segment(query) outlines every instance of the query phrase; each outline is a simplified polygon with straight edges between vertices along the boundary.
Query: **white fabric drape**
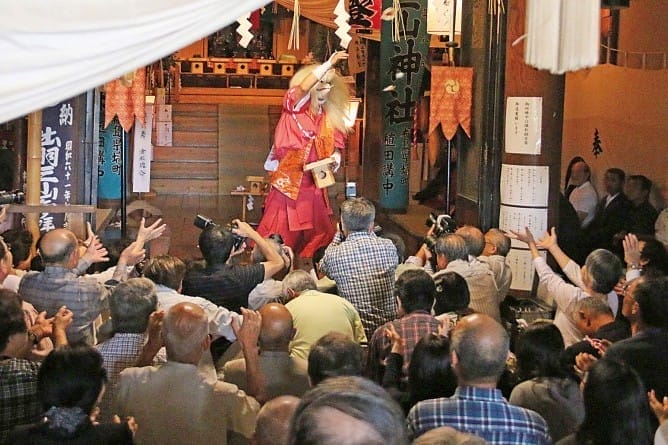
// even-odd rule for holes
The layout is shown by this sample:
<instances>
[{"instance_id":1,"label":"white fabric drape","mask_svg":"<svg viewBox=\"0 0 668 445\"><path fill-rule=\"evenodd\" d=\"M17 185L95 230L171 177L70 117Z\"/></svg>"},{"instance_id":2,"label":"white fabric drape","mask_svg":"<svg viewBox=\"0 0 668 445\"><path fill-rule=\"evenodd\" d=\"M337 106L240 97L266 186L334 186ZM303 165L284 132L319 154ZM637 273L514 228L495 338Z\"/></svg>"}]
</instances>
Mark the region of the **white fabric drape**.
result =
<instances>
[{"instance_id":1,"label":"white fabric drape","mask_svg":"<svg viewBox=\"0 0 668 445\"><path fill-rule=\"evenodd\" d=\"M265 5L270 0L8 0L0 0L0 124L101 85L126 73L148 64L224 27L246 13Z\"/></svg>"}]
</instances>

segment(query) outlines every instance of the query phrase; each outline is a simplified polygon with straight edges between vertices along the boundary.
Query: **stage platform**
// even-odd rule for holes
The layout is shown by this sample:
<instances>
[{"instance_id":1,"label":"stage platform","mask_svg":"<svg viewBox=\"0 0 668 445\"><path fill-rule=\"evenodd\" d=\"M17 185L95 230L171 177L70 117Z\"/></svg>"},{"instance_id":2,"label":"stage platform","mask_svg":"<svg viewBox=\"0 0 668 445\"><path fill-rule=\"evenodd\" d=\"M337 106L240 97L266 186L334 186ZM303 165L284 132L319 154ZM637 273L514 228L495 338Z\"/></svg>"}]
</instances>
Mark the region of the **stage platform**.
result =
<instances>
[{"instance_id":1,"label":"stage platform","mask_svg":"<svg viewBox=\"0 0 668 445\"><path fill-rule=\"evenodd\" d=\"M195 215L202 214L218 223L224 224L235 218L240 217L240 204L239 200L228 195L160 195L152 197L147 197L145 200L162 211L162 217L169 229L169 253L184 259L193 259L201 256L196 242L201 231L192 224ZM377 203L377 223L382 226L385 231L396 233L403 237L407 248L406 254L411 255L417 251L427 230L425 222L430 212L438 212L432 207L411 201L406 214L386 213L381 210ZM261 215L261 209L257 208L251 211L247 211L247 218L249 222L259 222Z\"/></svg>"}]
</instances>

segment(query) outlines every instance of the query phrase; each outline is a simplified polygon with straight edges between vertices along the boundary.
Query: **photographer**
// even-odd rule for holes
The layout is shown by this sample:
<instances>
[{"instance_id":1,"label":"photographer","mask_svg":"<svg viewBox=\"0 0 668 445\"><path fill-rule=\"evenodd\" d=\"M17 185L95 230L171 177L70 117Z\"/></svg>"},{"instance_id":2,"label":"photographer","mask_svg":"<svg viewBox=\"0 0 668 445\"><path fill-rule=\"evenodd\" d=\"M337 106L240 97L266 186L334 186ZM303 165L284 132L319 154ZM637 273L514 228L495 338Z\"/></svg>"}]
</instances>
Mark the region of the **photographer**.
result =
<instances>
[{"instance_id":1,"label":"photographer","mask_svg":"<svg viewBox=\"0 0 668 445\"><path fill-rule=\"evenodd\" d=\"M442 291L438 284L442 275L448 272L454 272L464 277L469 288L470 296L470 302L469 307L476 312L485 313L500 322L499 294L494 275L488 265L476 259L472 261L469 257L469 249L466 242L462 236L452 233L445 233L439 236L431 248L424 243L417 255L411 258L417 263L426 263L425 270L430 271L432 260L434 268L438 271L433 274L433 278L437 285L437 293Z\"/></svg>"},{"instance_id":2,"label":"photographer","mask_svg":"<svg viewBox=\"0 0 668 445\"><path fill-rule=\"evenodd\" d=\"M272 277L284 267L284 260L273 247L247 223L236 219L227 227L209 223L199 236L199 247L204 259L204 265L199 267L191 267L186 274L183 284L183 294L206 298L218 305L238 313L241 307L248 307L248 295L260 282ZM230 258L242 252L245 248L245 243L236 244L243 238L247 238L254 242L266 258L263 263L247 265L231 265L227 263Z\"/></svg>"}]
</instances>

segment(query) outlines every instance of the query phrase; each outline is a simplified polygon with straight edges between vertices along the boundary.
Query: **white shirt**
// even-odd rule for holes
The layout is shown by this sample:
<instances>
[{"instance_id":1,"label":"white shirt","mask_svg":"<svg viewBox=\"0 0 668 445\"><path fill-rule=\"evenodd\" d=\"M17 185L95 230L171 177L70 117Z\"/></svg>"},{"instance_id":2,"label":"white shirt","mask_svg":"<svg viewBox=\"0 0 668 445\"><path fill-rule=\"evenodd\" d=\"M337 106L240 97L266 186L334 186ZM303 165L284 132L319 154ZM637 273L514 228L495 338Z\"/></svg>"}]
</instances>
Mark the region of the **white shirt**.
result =
<instances>
[{"instance_id":1,"label":"white shirt","mask_svg":"<svg viewBox=\"0 0 668 445\"><path fill-rule=\"evenodd\" d=\"M209 333L216 337L224 336L231 341L237 340L232 328L232 320L237 316L241 323L241 315L219 306L204 298L182 295L175 290L163 285L156 285L158 301L158 307L166 312L174 305L184 302L188 302L200 306L207 315L209 322Z\"/></svg>"},{"instance_id":2,"label":"white shirt","mask_svg":"<svg viewBox=\"0 0 668 445\"><path fill-rule=\"evenodd\" d=\"M569 200L578 214L581 213L585 213L586 215L581 223L581 227L584 228L588 226L594 218L598 201L598 196L593 186L590 181L586 181L586 182L575 188L570 195Z\"/></svg>"}]
</instances>

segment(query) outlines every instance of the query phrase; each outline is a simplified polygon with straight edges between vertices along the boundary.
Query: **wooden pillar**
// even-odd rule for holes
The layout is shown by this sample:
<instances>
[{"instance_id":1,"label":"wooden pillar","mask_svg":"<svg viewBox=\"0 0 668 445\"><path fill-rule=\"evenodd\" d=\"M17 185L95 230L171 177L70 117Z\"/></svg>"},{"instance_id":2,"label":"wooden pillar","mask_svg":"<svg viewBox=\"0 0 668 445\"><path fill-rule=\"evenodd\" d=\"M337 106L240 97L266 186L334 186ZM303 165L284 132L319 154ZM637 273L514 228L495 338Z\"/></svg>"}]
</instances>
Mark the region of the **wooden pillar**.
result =
<instances>
[{"instance_id":1,"label":"wooden pillar","mask_svg":"<svg viewBox=\"0 0 668 445\"><path fill-rule=\"evenodd\" d=\"M524 44L510 46L513 42L525 33L526 9L526 0L510 0L508 6L506 50L505 93L506 98L515 96L530 97L542 97L541 151L540 155L524 155L503 153L503 162L518 165L534 165L549 166L550 170L549 181L548 216L548 227L557 225L558 217L559 187L564 104L565 76L561 75L553 75L546 71L540 71L525 64L523 58Z\"/></svg>"},{"instance_id":2,"label":"wooden pillar","mask_svg":"<svg viewBox=\"0 0 668 445\"><path fill-rule=\"evenodd\" d=\"M42 123L42 110L31 113L28 117L28 128L26 166L26 188L25 192L27 205L40 205L41 173L41 145ZM25 215L26 221L26 228L33 234L33 250L40 236L39 223L39 213L29 213Z\"/></svg>"},{"instance_id":3,"label":"wooden pillar","mask_svg":"<svg viewBox=\"0 0 668 445\"><path fill-rule=\"evenodd\" d=\"M540 71L525 64L523 59L524 47L523 42L512 47L512 43L525 33L526 13L526 0L509 0L507 11L507 26L505 68L505 103L509 97L542 97L542 118L540 128L541 149L539 154L510 154L506 152L508 148L504 139L503 163L515 166L541 166L549 168L549 177L547 211L547 228L558 225L560 168L565 82L564 75L553 75L546 71ZM534 296L538 280L534 275L532 291L512 291L519 296ZM519 250L527 247L519 244L515 253L521 253L529 259L528 252ZM543 233L533 233L537 237L542 237ZM528 259L524 269L531 266Z\"/></svg>"}]
</instances>

